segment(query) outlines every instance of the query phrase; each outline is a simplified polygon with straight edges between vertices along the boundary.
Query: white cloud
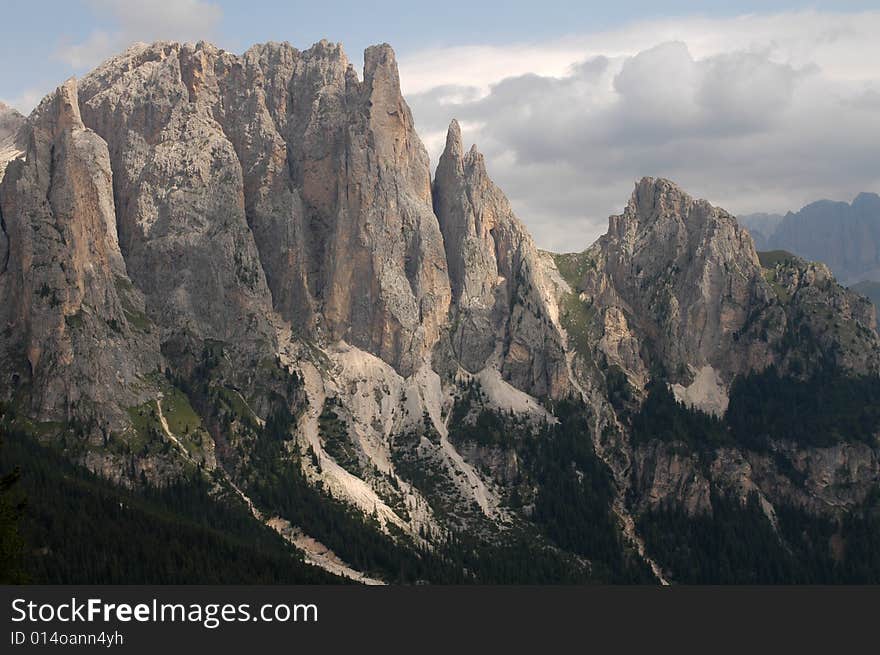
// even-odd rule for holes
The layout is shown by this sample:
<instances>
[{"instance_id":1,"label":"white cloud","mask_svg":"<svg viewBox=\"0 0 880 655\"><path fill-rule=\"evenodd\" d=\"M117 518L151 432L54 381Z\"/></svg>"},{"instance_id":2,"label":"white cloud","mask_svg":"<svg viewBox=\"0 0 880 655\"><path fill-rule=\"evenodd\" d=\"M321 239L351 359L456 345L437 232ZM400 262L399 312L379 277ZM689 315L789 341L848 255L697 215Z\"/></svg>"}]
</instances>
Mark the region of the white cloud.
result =
<instances>
[{"instance_id":1,"label":"white cloud","mask_svg":"<svg viewBox=\"0 0 880 655\"><path fill-rule=\"evenodd\" d=\"M128 0L89 0L87 4L99 20L110 22L111 28L94 30L83 42L63 45L56 51L56 56L77 71L87 70L138 41L170 40L191 41L211 38L222 17L221 7L203 0L160 0L149 2L132 2Z\"/></svg>"},{"instance_id":2,"label":"white cloud","mask_svg":"<svg viewBox=\"0 0 880 655\"><path fill-rule=\"evenodd\" d=\"M691 192L736 212L783 211L822 197L849 199L858 191L880 188L880 72L875 63L880 60L880 12L853 14L801 12L767 16L752 15L729 19L681 19L642 23L619 30L542 43L496 47L448 48L401 57L401 77L421 134L436 162L450 118L460 118L465 137L477 143L487 158L490 171L543 247L568 250L583 247L605 230L607 216L624 205L634 180L645 174L671 177Z\"/></svg>"}]
</instances>

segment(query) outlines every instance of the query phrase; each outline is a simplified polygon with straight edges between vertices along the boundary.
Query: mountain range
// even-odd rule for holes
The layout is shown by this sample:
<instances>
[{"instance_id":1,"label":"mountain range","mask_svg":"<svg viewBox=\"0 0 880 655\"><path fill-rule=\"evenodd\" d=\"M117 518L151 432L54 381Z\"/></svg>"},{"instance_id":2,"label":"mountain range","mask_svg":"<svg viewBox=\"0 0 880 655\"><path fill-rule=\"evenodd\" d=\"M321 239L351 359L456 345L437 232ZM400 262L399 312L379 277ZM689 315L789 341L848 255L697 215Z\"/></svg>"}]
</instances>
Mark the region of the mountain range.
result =
<instances>
[{"instance_id":1,"label":"mountain range","mask_svg":"<svg viewBox=\"0 0 880 655\"><path fill-rule=\"evenodd\" d=\"M741 224L748 228L759 250L786 250L808 259L825 262L844 284L850 285L867 281L880 282L880 197L875 193L859 193L851 203L822 200L810 203L798 211L785 214L750 214L737 217Z\"/></svg>"},{"instance_id":2,"label":"mountain range","mask_svg":"<svg viewBox=\"0 0 880 655\"><path fill-rule=\"evenodd\" d=\"M369 47L360 76L339 45L323 41L306 50L269 42L237 56L204 42L139 44L48 95L27 118L0 107L0 391L5 467L20 465L30 508L22 521L25 576L48 582L356 581L361 582L867 582L879 580L880 336L871 302L837 283L828 266L791 255L761 262L752 237L732 215L660 178L642 178L604 236L579 253L542 252L491 178L481 152L465 146L454 119L434 174L400 88L395 54L389 45Z\"/></svg>"}]
</instances>

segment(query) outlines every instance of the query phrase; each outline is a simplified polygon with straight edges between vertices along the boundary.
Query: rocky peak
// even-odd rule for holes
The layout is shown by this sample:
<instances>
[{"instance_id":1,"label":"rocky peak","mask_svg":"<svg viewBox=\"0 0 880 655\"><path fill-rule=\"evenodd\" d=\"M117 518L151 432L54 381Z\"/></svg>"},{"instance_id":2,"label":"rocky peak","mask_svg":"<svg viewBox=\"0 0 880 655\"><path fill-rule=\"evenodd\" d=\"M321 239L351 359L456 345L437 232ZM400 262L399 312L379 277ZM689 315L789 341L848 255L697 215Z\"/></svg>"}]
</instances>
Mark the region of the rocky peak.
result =
<instances>
[{"instance_id":1,"label":"rocky peak","mask_svg":"<svg viewBox=\"0 0 880 655\"><path fill-rule=\"evenodd\" d=\"M609 233L622 241L634 254L645 250L642 242L646 239L656 240L658 245L665 245L665 254L674 259L693 250L698 250L700 255L705 256L707 248L716 248L716 254L726 258L738 260L743 266L757 270L759 266L753 243L745 230L739 227L734 216L721 209L714 207L706 201L694 199L672 182L666 179L645 177L638 182L623 214L609 218ZM660 244L661 240L669 243Z\"/></svg>"},{"instance_id":2,"label":"rocky peak","mask_svg":"<svg viewBox=\"0 0 880 655\"><path fill-rule=\"evenodd\" d=\"M849 334L860 335L856 349L865 351L864 363L876 360L869 314L856 298L838 286L824 267L792 262L769 270L762 268L749 235L728 212L691 197L667 180L647 178L638 182L623 214L609 218L609 231L581 256L587 262L574 286L597 315L599 326L598 348L608 363L620 366L639 387L646 382L649 370L662 370L675 387L679 397L714 411L724 411L726 387L737 374L762 369L771 364L806 371L817 354L792 351L790 334L808 329L828 352L838 352L840 366L859 371L872 369L859 364ZM849 325L830 329L818 308L821 304L840 307L839 320Z\"/></svg>"},{"instance_id":3,"label":"rocky peak","mask_svg":"<svg viewBox=\"0 0 880 655\"><path fill-rule=\"evenodd\" d=\"M142 300L130 285L117 239L110 161L106 143L81 123L76 81L71 79L49 95L31 115L26 127L27 155L11 164L0 186L4 230L8 236L8 259L0 278L0 322L4 326L0 349L6 389L30 388L30 409L39 419L96 421L118 426L123 419L123 408L138 398L137 381L158 360L158 345L152 337L133 327L129 318L142 313Z\"/></svg>"},{"instance_id":4,"label":"rocky peak","mask_svg":"<svg viewBox=\"0 0 880 655\"><path fill-rule=\"evenodd\" d=\"M880 211L880 197L877 193L865 192L860 192L855 198L852 203L852 208L859 211L876 213Z\"/></svg>"},{"instance_id":5,"label":"rocky peak","mask_svg":"<svg viewBox=\"0 0 880 655\"><path fill-rule=\"evenodd\" d=\"M196 45L163 42L132 47L119 57L110 60L81 80L79 96L83 122L108 142L113 172L113 186L120 243L132 281L145 293L148 312L165 333L240 343L273 340L267 319L271 304L264 274L245 215L241 166L235 150L210 110L219 91L212 60L221 52L204 44Z\"/></svg>"},{"instance_id":6,"label":"rocky peak","mask_svg":"<svg viewBox=\"0 0 880 655\"><path fill-rule=\"evenodd\" d=\"M416 133L411 112L401 93L398 67L394 52L390 45L382 44L366 48L364 55L364 86L370 119L370 128L375 141L376 154L382 162L391 162L402 170L408 181L424 202L431 203L430 173L427 154Z\"/></svg>"},{"instance_id":7,"label":"rocky peak","mask_svg":"<svg viewBox=\"0 0 880 655\"><path fill-rule=\"evenodd\" d=\"M461 132L460 125L457 119L452 119L448 128L447 133L445 147L443 155L453 162L457 161L460 162L464 151Z\"/></svg>"},{"instance_id":8,"label":"rocky peak","mask_svg":"<svg viewBox=\"0 0 880 655\"><path fill-rule=\"evenodd\" d=\"M446 147L439 161L434 182L434 207L443 235L456 315L451 336L452 348L459 363L468 371L478 371L491 362L498 367L513 384L536 395L559 395L567 388L561 332L554 320L557 314L554 297L540 256L525 228L513 212L507 199L487 175L483 155L473 146L465 155L458 121L452 120L447 134Z\"/></svg>"},{"instance_id":9,"label":"rocky peak","mask_svg":"<svg viewBox=\"0 0 880 655\"><path fill-rule=\"evenodd\" d=\"M672 371L708 365L726 370L737 370L736 361L719 361L728 357L734 336L746 322L751 306L766 293L753 243L747 232L738 226L734 217L702 200L694 200L668 180L647 178L638 182L623 215L610 217L608 233L596 244L596 255L605 265L600 269L611 278L611 284L626 310L636 316L662 353L662 358Z\"/></svg>"},{"instance_id":10,"label":"rocky peak","mask_svg":"<svg viewBox=\"0 0 880 655\"><path fill-rule=\"evenodd\" d=\"M382 357L402 372L411 373L426 360L448 311L449 289L442 239L431 206L429 158L414 129L412 116L400 92L396 60L389 45L373 46L364 53L364 81L360 81L340 45L323 41L302 52L286 44L259 44L240 57L206 44L159 43L135 47L88 75L80 92L84 121L108 140L113 161L121 240L133 278L144 290L156 317L177 317L170 328L234 342L246 334L269 334L263 316L273 307L303 335L319 341L344 340ZM171 258L189 262L189 274L171 279L156 272L171 269ZM233 317L206 298L235 299Z\"/></svg>"},{"instance_id":11,"label":"rocky peak","mask_svg":"<svg viewBox=\"0 0 880 655\"><path fill-rule=\"evenodd\" d=\"M18 130L26 119L16 110L12 107L1 101L0 102L0 130L5 137L9 134Z\"/></svg>"},{"instance_id":12,"label":"rocky peak","mask_svg":"<svg viewBox=\"0 0 880 655\"><path fill-rule=\"evenodd\" d=\"M645 445L627 437L633 412L651 375L664 377L680 400L721 413L734 377L775 364L783 374L799 375L829 361L839 371L880 372L880 339L869 303L837 285L827 267L795 259L761 263L747 234L726 211L692 198L666 179L644 178L602 238L584 253L555 256L539 252L475 147L465 150L459 124L452 120L432 187L428 159L400 90L395 53L385 44L366 49L361 80L339 44L322 41L303 52L286 43L257 44L240 57L204 42L137 44L77 82L62 84L27 120L0 106L0 137L14 152L0 188L0 398L33 422L57 421L84 433L91 443L75 443L93 469L120 480L153 470L147 479L166 482L181 470L143 462L204 463L245 492L261 468L251 449L260 441L259 424L286 403L293 421L280 461L299 450L304 475L334 497L429 541L479 508L480 533L487 519L517 526L507 491L541 493L541 457L518 447L553 419L536 398L579 397L596 454L615 475L615 498L607 508L621 519L623 535L643 552L630 512L677 497L691 514L712 510L712 486L720 479L746 497L764 464L732 450L711 460L687 452L686 443ZM815 489L850 486L848 467L876 487L876 458L863 443L857 451L820 454L809 478ZM481 408L520 415L506 425L523 436L477 444L452 421L475 419ZM185 411L184 426L163 411L160 395ZM462 397L455 382L477 380L483 391ZM191 441L190 417L204 426ZM432 472L426 487L412 472ZM475 403L462 419L459 401Z\"/></svg>"},{"instance_id":13,"label":"rocky peak","mask_svg":"<svg viewBox=\"0 0 880 655\"><path fill-rule=\"evenodd\" d=\"M384 111L390 116L397 116L401 118L406 112L400 90L400 82L397 62L393 49L387 43L368 47L364 53L364 64L363 85L370 100L371 108L377 111Z\"/></svg>"},{"instance_id":14,"label":"rocky peak","mask_svg":"<svg viewBox=\"0 0 880 655\"><path fill-rule=\"evenodd\" d=\"M69 78L63 85L58 88L53 98L53 116L55 124L55 136L65 130L83 129L83 125L78 102L77 85L75 78Z\"/></svg>"},{"instance_id":15,"label":"rocky peak","mask_svg":"<svg viewBox=\"0 0 880 655\"><path fill-rule=\"evenodd\" d=\"M464 155L459 124L454 119L449 126L445 149L440 158L436 172L434 187L434 207L443 235L453 292L458 306L479 304L488 308L493 304L494 288L499 283L494 238L490 231L495 228L498 208L510 219L512 215L505 199L489 180L478 178L472 166L475 149Z\"/></svg>"}]
</instances>

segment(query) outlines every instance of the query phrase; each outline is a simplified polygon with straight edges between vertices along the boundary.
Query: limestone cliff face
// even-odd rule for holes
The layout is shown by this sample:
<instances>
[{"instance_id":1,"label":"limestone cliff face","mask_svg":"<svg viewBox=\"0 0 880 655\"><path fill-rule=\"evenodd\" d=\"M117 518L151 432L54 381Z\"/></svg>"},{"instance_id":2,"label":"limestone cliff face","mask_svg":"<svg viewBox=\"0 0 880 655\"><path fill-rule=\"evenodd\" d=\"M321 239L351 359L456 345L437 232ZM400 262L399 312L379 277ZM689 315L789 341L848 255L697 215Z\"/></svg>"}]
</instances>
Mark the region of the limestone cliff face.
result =
<instances>
[{"instance_id":1,"label":"limestone cliff face","mask_svg":"<svg viewBox=\"0 0 880 655\"><path fill-rule=\"evenodd\" d=\"M453 297L452 322L450 337L455 355L460 364L471 373L481 370L494 358L504 375L516 386L538 396L559 396L568 389L563 336L558 325L558 312L545 266L530 236L512 210L507 199L488 176L483 156L474 147L464 153L459 125L454 120L448 130L446 148L439 161L434 184L434 207L443 234Z\"/></svg>"},{"instance_id":2,"label":"limestone cliff face","mask_svg":"<svg viewBox=\"0 0 880 655\"><path fill-rule=\"evenodd\" d=\"M16 395L34 416L44 420L83 420L118 423L124 407L134 403L143 393L140 377L158 362L158 342L132 319L143 315L143 300L131 286L117 240L110 161L106 143L81 122L76 83L71 79L40 103L24 129L27 140L26 156L10 163L0 188L4 230L8 238L8 253L0 273L0 356L3 362L3 395Z\"/></svg>"},{"instance_id":3,"label":"limestone cliff face","mask_svg":"<svg viewBox=\"0 0 880 655\"><path fill-rule=\"evenodd\" d=\"M376 354L407 374L416 369L435 343L448 309L449 291L442 240L431 205L428 157L414 130L411 114L401 96L394 52L387 45L368 48L361 82L339 46L321 42L303 53L286 44L261 44L239 57L202 43L193 46L169 43L135 47L85 78L81 91L85 121L108 139L117 173L116 193L120 212L121 242L136 282L144 287L156 315L174 315L177 325L207 336L234 340L242 335L266 332L262 317L273 307L310 339L344 340Z\"/></svg>"},{"instance_id":4,"label":"limestone cliff face","mask_svg":"<svg viewBox=\"0 0 880 655\"><path fill-rule=\"evenodd\" d=\"M796 372L809 371L819 363L829 363L833 366L852 373L876 375L880 369L880 341L877 336L876 314L872 303L866 298L841 286L834 278L826 265L795 258L779 262L761 271L774 293L774 298L764 313L771 340L775 339L781 368ZM773 322L784 314L784 321Z\"/></svg>"},{"instance_id":5,"label":"limestone cliff face","mask_svg":"<svg viewBox=\"0 0 880 655\"><path fill-rule=\"evenodd\" d=\"M792 257L762 268L749 235L725 211L691 198L668 180L646 178L639 182L623 214L609 218L609 232L583 253L554 257L571 290L560 301L575 373L583 390L602 389L590 399L601 420L594 430L596 449L605 458L635 513L670 502L691 514L711 513L710 491L715 489L744 501L754 492L770 522L776 522L774 505L782 503L803 507L814 513L830 513L860 504L876 479L876 450L864 445L845 444L827 449L805 448L792 444L774 444L772 456L733 447L716 449L710 456L682 444L655 440L633 446L627 438L627 402L638 408L648 379L657 375L667 380L679 401L722 417L727 407L729 386L735 377L774 365L785 374L799 378L825 366L844 373L876 375L880 367L880 341L869 302L837 284L826 267ZM800 487L780 470L779 458L788 459L804 480Z\"/></svg>"},{"instance_id":6,"label":"limestone cliff face","mask_svg":"<svg viewBox=\"0 0 880 655\"><path fill-rule=\"evenodd\" d=\"M744 504L751 493L757 494L766 515L775 522L775 506L785 505L802 508L811 514L833 517L864 502L880 481L880 466L877 449L862 443L841 443L827 448L803 447L788 443L779 443L774 453L760 453L732 448L719 448L708 463L701 463L698 456L681 443L667 444L656 441L638 447L634 453L633 484L638 510L653 509L667 504L681 508L691 515L712 512L710 489L738 498ZM795 474L785 473L779 467L780 458L787 460Z\"/></svg>"},{"instance_id":7,"label":"limestone cliff face","mask_svg":"<svg viewBox=\"0 0 880 655\"><path fill-rule=\"evenodd\" d=\"M836 364L856 372L878 371L877 337L868 304L835 283L825 267L805 262L787 262L772 269L762 269L750 237L730 214L702 200L694 200L668 180L647 178L639 181L623 214L610 217L608 232L583 254L574 281L582 300L594 314L598 331L597 350L607 363L620 366L639 389L653 370L665 373L680 399L720 414L726 406L726 388L736 375L774 365L804 373L820 360L801 340L790 338L793 333L808 331L818 343L816 350L835 353ZM832 327L819 306L837 307Z\"/></svg>"},{"instance_id":8,"label":"limestone cliff face","mask_svg":"<svg viewBox=\"0 0 880 655\"><path fill-rule=\"evenodd\" d=\"M623 313L656 360L666 367L670 375L688 377L688 366L698 369L706 365L731 376L769 356L762 348L739 342L737 336L755 306L769 302L770 293L761 276L759 261L748 233L737 225L734 217L704 201L694 200L667 180L646 178L639 182L623 214L611 217L608 232L590 251L597 268L589 272L585 290L606 313ZM649 368L654 362L645 357L644 367Z\"/></svg>"},{"instance_id":9,"label":"limestone cliff face","mask_svg":"<svg viewBox=\"0 0 880 655\"><path fill-rule=\"evenodd\" d=\"M638 501L639 509L662 507L666 504L673 504L683 509L691 515L711 512L711 490L709 481L702 471L701 463L696 455L687 451L683 444L666 444L656 441L635 450L633 460L633 483Z\"/></svg>"},{"instance_id":10,"label":"limestone cliff face","mask_svg":"<svg viewBox=\"0 0 880 655\"><path fill-rule=\"evenodd\" d=\"M194 101L187 85L178 45L160 44L133 49L121 58L111 60L81 81L79 94L84 122L107 140L114 177L114 189L120 245L133 283L145 293L149 315L163 328L165 338L176 333L231 342L271 339L265 318L272 306L254 241L245 219L242 172L235 150L221 128L201 103Z\"/></svg>"}]
</instances>

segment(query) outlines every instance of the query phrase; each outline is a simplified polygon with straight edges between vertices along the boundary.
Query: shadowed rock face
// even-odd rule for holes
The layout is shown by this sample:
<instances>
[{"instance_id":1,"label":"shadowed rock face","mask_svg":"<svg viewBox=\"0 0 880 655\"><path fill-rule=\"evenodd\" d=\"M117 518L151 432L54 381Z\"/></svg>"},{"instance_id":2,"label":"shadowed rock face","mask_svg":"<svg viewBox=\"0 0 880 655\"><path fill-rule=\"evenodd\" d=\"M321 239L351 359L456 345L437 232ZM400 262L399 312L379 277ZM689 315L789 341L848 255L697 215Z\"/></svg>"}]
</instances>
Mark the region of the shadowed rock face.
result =
<instances>
[{"instance_id":1,"label":"shadowed rock face","mask_svg":"<svg viewBox=\"0 0 880 655\"><path fill-rule=\"evenodd\" d=\"M174 315L175 327L226 340L266 333L263 317L273 306L308 338L342 339L376 354L406 374L416 369L435 343L448 310L449 292L442 238L431 205L428 157L414 130L411 114L400 94L396 61L389 45L370 47L365 53L364 78L361 82L339 46L322 41L303 53L286 44L261 44L239 57L206 45L159 44L136 47L102 66L83 81L81 95L86 123L108 139L117 176L116 189L122 246L136 282L143 287L157 315Z\"/></svg>"},{"instance_id":2,"label":"shadowed rock face","mask_svg":"<svg viewBox=\"0 0 880 655\"><path fill-rule=\"evenodd\" d=\"M878 371L875 323L861 299L835 283L824 266L797 260L778 265L775 269L762 269L749 235L730 214L702 200L694 200L668 180L648 178L639 181L623 214L609 218L609 231L582 255L588 264L578 285L586 300L602 317L604 335L598 345L611 362L619 365L642 384L653 366L660 365L672 381L681 383L682 399L689 397L684 388L697 381L701 389L691 389L691 396L712 397L717 390L704 387L719 384L722 391L735 375L775 364L785 369L796 359L816 362L815 354L787 347L785 335L806 328L824 348L835 351L838 365L856 372ZM818 297L840 309L837 328L830 326L818 310ZM841 320L858 336L852 341L842 336ZM723 411L724 405L716 403L712 411Z\"/></svg>"},{"instance_id":3,"label":"shadowed rock face","mask_svg":"<svg viewBox=\"0 0 880 655\"><path fill-rule=\"evenodd\" d=\"M32 410L39 418L60 420L83 419L119 420L122 407L133 404L140 394L137 378L157 362L158 343L132 326L128 317L143 312L143 300L132 288L118 244L112 189L112 174L106 142L82 124L75 81L70 80L45 99L28 120L26 157L10 163L0 189L4 227L9 239L8 256L0 277L0 322L3 328L0 352L4 365L4 384L26 389Z\"/></svg>"},{"instance_id":4,"label":"shadowed rock face","mask_svg":"<svg viewBox=\"0 0 880 655\"><path fill-rule=\"evenodd\" d=\"M749 369L751 353L739 346L735 336L743 327L756 304L766 303L770 298L751 239L729 214L701 200L693 200L669 181L646 178L639 182L623 214L611 217L608 232L597 244L596 255L604 264L600 268L623 305L623 310L634 316L661 360L673 374L688 365L700 367L706 364L731 373Z\"/></svg>"},{"instance_id":5,"label":"shadowed rock face","mask_svg":"<svg viewBox=\"0 0 880 655\"><path fill-rule=\"evenodd\" d=\"M453 298L453 316L450 339L457 359L464 368L472 372L480 371L494 355L501 370L514 385L538 395L560 396L567 388L564 342L558 323L555 298L540 256L530 236L512 210L507 199L488 176L483 156L473 147L465 154L458 123L454 120L448 130L446 147L439 161L434 184L434 208L443 233Z\"/></svg>"},{"instance_id":6,"label":"shadowed rock face","mask_svg":"<svg viewBox=\"0 0 880 655\"><path fill-rule=\"evenodd\" d=\"M21 155L24 147L22 141L21 131L26 119L15 110L0 101L0 181L2 181L8 162ZM0 211L0 274L5 270L9 254L9 243L5 225L2 218L2 211Z\"/></svg>"}]
</instances>

